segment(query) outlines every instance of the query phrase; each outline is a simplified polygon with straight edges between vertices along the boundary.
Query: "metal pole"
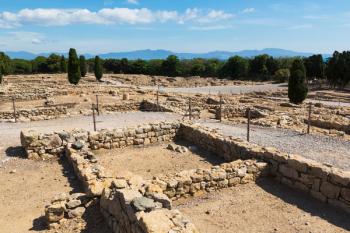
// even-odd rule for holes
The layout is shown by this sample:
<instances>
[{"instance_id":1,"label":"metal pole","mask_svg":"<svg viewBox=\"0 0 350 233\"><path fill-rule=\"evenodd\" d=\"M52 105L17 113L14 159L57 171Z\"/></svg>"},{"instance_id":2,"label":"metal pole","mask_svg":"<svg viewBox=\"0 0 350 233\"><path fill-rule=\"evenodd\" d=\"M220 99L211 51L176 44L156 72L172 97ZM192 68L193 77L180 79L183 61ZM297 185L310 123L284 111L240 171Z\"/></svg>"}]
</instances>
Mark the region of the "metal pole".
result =
<instances>
[{"instance_id":1,"label":"metal pole","mask_svg":"<svg viewBox=\"0 0 350 233\"><path fill-rule=\"evenodd\" d=\"M247 131L247 140L249 143L250 139L250 118L251 118L250 114L251 116L250 112L250 108L246 109L248 110L248 116Z\"/></svg>"},{"instance_id":2,"label":"metal pole","mask_svg":"<svg viewBox=\"0 0 350 233\"><path fill-rule=\"evenodd\" d=\"M13 104L13 113L15 122L17 122L16 106L15 105L15 98L14 97L12 98Z\"/></svg>"},{"instance_id":3,"label":"metal pole","mask_svg":"<svg viewBox=\"0 0 350 233\"><path fill-rule=\"evenodd\" d=\"M96 108L98 116L100 115L99 104L99 99L97 94L96 97Z\"/></svg>"},{"instance_id":4,"label":"metal pole","mask_svg":"<svg viewBox=\"0 0 350 233\"><path fill-rule=\"evenodd\" d=\"M219 119L221 123L222 121L222 95L220 95L220 112Z\"/></svg>"},{"instance_id":5,"label":"metal pole","mask_svg":"<svg viewBox=\"0 0 350 233\"><path fill-rule=\"evenodd\" d=\"M311 118L312 104L310 101L309 106L309 110L308 123L307 134L310 134L310 130Z\"/></svg>"},{"instance_id":6,"label":"metal pole","mask_svg":"<svg viewBox=\"0 0 350 233\"><path fill-rule=\"evenodd\" d=\"M95 112L95 108L94 104L92 104L93 118L94 131L96 131L96 123Z\"/></svg>"}]
</instances>

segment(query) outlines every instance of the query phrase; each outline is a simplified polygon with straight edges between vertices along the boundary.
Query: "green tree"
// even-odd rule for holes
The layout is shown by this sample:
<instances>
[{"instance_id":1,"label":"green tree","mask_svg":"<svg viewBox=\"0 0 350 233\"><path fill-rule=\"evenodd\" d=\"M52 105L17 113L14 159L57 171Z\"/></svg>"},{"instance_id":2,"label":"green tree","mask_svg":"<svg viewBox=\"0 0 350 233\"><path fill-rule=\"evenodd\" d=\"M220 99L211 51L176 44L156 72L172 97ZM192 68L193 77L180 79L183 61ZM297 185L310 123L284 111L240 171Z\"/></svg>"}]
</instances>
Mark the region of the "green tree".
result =
<instances>
[{"instance_id":1,"label":"green tree","mask_svg":"<svg viewBox=\"0 0 350 233\"><path fill-rule=\"evenodd\" d=\"M146 63L145 61L141 59L137 59L137 60L132 62L130 67L130 71L129 72L133 74L145 74L146 72Z\"/></svg>"},{"instance_id":2,"label":"green tree","mask_svg":"<svg viewBox=\"0 0 350 233\"><path fill-rule=\"evenodd\" d=\"M223 77L229 77L233 79L236 79L243 78L247 75L249 63L248 63L247 59L243 58L239 56L235 56L230 58L229 59L222 68L221 75Z\"/></svg>"},{"instance_id":3,"label":"green tree","mask_svg":"<svg viewBox=\"0 0 350 233\"><path fill-rule=\"evenodd\" d=\"M61 56L60 56L56 54L51 54L47 59L46 61L47 65L47 72L50 73L59 73L61 70Z\"/></svg>"},{"instance_id":4,"label":"green tree","mask_svg":"<svg viewBox=\"0 0 350 233\"><path fill-rule=\"evenodd\" d=\"M304 62L306 70L306 74L309 80L314 78L319 79L323 79L325 75L324 73L325 67L322 55L314 55L304 59Z\"/></svg>"},{"instance_id":5,"label":"green tree","mask_svg":"<svg viewBox=\"0 0 350 233\"><path fill-rule=\"evenodd\" d=\"M308 89L306 85L306 73L304 65L302 60L298 59L294 61L290 72L291 74L288 85L288 95L290 102L294 103L295 104L300 104L306 99L308 91Z\"/></svg>"},{"instance_id":6,"label":"green tree","mask_svg":"<svg viewBox=\"0 0 350 233\"><path fill-rule=\"evenodd\" d=\"M266 61L266 67L270 76L274 75L279 68L279 63L277 59L274 59L271 55Z\"/></svg>"},{"instance_id":7,"label":"green tree","mask_svg":"<svg viewBox=\"0 0 350 233\"><path fill-rule=\"evenodd\" d=\"M263 55L259 55L253 58L250 62L249 68L250 70L250 74L258 78L262 78L265 79L269 72L269 71L266 65L269 56L265 54Z\"/></svg>"},{"instance_id":8,"label":"green tree","mask_svg":"<svg viewBox=\"0 0 350 233\"><path fill-rule=\"evenodd\" d=\"M30 61L22 59L13 59L12 62L12 73L17 74L27 74L32 73L32 65Z\"/></svg>"},{"instance_id":9,"label":"green tree","mask_svg":"<svg viewBox=\"0 0 350 233\"><path fill-rule=\"evenodd\" d=\"M98 57L100 56L96 56L95 58L94 65L94 73L97 80L97 81L101 81L101 80L103 76L103 70L100 58Z\"/></svg>"},{"instance_id":10,"label":"green tree","mask_svg":"<svg viewBox=\"0 0 350 233\"><path fill-rule=\"evenodd\" d=\"M10 57L5 54L6 53L0 52L0 68L3 75L7 75L11 73L11 61Z\"/></svg>"},{"instance_id":11,"label":"green tree","mask_svg":"<svg viewBox=\"0 0 350 233\"><path fill-rule=\"evenodd\" d=\"M169 55L167 59L163 61L162 66L162 71L163 75L167 76L172 77L178 76L180 73L180 62L177 56L173 55Z\"/></svg>"},{"instance_id":12,"label":"green tree","mask_svg":"<svg viewBox=\"0 0 350 233\"><path fill-rule=\"evenodd\" d=\"M2 84L3 80L3 76L1 68L0 70L0 84Z\"/></svg>"},{"instance_id":13,"label":"green tree","mask_svg":"<svg viewBox=\"0 0 350 233\"><path fill-rule=\"evenodd\" d=\"M47 62L47 58L42 56L40 56L36 57L33 61L32 59L32 72L35 73L47 73L48 71Z\"/></svg>"},{"instance_id":14,"label":"green tree","mask_svg":"<svg viewBox=\"0 0 350 233\"><path fill-rule=\"evenodd\" d=\"M80 55L79 60L80 68L81 76L84 77L86 76L87 72L86 60L84 56L82 55Z\"/></svg>"},{"instance_id":15,"label":"green tree","mask_svg":"<svg viewBox=\"0 0 350 233\"><path fill-rule=\"evenodd\" d=\"M76 51L75 49L71 48L69 51L68 70L68 79L70 83L76 85L79 83L81 76L79 62Z\"/></svg>"},{"instance_id":16,"label":"green tree","mask_svg":"<svg viewBox=\"0 0 350 233\"><path fill-rule=\"evenodd\" d=\"M62 54L60 62L60 71L63 73L67 73L67 63L65 58Z\"/></svg>"}]
</instances>

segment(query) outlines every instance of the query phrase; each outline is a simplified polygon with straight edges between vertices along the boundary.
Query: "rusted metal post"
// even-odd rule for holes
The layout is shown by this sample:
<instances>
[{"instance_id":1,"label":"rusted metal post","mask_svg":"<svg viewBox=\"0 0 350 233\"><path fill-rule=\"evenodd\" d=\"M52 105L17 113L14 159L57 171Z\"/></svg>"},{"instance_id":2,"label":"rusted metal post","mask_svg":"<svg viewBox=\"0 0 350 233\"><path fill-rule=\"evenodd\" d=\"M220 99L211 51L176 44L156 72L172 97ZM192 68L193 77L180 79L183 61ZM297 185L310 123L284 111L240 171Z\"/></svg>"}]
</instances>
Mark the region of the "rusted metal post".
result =
<instances>
[{"instance_id":1,"label":"rusted metal post","mask_svg":"<svg viewBox=\"0 0 350 233\"><path fill-rule=\"evenodd\" d=\"M309 108L308 123L307 134L310 134L311 118L312 106L312 105L311 101L309 104Z\"/></svg>"},{"instance_id":2,"label":"rusted metal post","mask_svg":"<svg viewBox=\"0 0 350 233\"><path fill-rule=\"evenodd\" d=\"M13 114L15 122L17 122L16 105L15 107L15 99L13 96L12 100L13 104Z\"/></svg>"},{"instance_id":3,"label":"rusted metal post","mask_svg":"<svg viewBox=\"0 0 350 233\"><path fill-rule=\"evenodd\" d=\"M219 119L221 123L222 121L222 95L220 95L220 112Z\"/></svg>"},{"instance_id":4,"label":"rusted metal post","mask_svg":"<svg viewBox=\"0 0 350 233\"><path fill-rule=\"evenodd\" d=\"M251 117L250 108L247 109L247 116L248 114L247 118L248 116L247 131L247 140L249 143L250 139L250 119Z\"/></svg>"},{"instance_id":5,"label":"rusted metal post","mask_svg":"<svg viewBox=\"0 0 350 233\"><path fill-rule=\"evenodd\" d=\"M99 104L99 99L97 94L96 97L96 108L98 116L100 115Z\"/></svg>"},{"instance_id":6,"label":"rusted metal post","mask_svg":"<svg viewBox=\"0 0 350 233\"><path fill-rule=\"evenodd\" d=\"M93 118L94 131L96 131L96 121L95 112L95 108L94 104L92 104Z\"/></svg>"}]
</instances>

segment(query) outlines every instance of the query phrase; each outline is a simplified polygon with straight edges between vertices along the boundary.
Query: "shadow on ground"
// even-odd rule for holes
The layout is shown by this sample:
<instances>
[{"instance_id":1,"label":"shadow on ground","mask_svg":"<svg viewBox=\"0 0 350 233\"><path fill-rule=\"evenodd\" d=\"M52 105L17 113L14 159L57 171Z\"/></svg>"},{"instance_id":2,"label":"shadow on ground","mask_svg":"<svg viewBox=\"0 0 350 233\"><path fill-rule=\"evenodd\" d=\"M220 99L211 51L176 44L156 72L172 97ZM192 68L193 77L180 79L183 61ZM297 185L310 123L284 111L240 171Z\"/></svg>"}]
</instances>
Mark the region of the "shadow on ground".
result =
<instances>
[{"instance_id":1,"label":"shadow on ground","mask_svg":"<svg viewBox=\"0 0 350 233\"><path fill-rule=\"evenodd\" d=\"M6 156L11 157L15 157L19 158L26 159L26 153L24 148L20 146L15 146L17 147L11 147L7 148L5 152L6 154Z\"/></svg>"},{"instance_id":2,"label":"shadow on ground","mask_svg":"<svg viewBox=\"0 0 350 233\"><path fill-rule=\"evenodd\" d=\"M304 211L309 213L314 216L317 216L327 221L332 224L342 228L347 231L350 231L350 226L349 215L345 212L341 210L334 208L327 204L321 202L313 198L306 193L298 190L293 189L279 183L272 179L260 179L255 183L259 186L267 192L268 192L279 198L285 202L295 206Z\"/></svg>"}]
</instances>

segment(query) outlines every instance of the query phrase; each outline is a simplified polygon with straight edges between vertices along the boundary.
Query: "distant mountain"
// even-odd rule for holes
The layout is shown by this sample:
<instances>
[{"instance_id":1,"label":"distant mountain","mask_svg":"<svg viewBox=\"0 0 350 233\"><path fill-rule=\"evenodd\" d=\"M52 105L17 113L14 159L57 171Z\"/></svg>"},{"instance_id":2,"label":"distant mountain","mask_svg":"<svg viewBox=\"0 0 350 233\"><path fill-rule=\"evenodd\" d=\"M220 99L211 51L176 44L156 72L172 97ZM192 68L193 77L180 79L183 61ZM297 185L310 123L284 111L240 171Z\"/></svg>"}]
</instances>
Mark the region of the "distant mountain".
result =
<instances>
[{"instance_id":1,"label":"distant mountain","mask_svg":"<svg viewBox=\"0 0 350 233\"><path fill-rule=\"evenodd\" d=\"M164 59L171 55L175 55L182 59L205 58L205 59L214 58L225 60L232 56L238 55L244 57L252 57L263 54L267 54L274 57L292 57L299 56L304 57L313 55L313 53L299 52L288 50L273 48L267 48L262 50L244 50L236 52L220 51L216 51L205 53L178 53L166 50L141 50L126 52L115 52L111 53L99 54L100 57L104 59L111 58L117 59L126 58L131 60L140 59L148 60L155 59ZM12 58L26 59L28 60L33 59L38 56L43 56L47 57L52 53L46 53L36 54L24 51L14 52L5 52ZM84 54L86 58L91 58L95 56L91 54ZM67 57L67 53L55 53L63 56ZM329 57L329 54L324 54L323 57Z\"/></svg>"}]
</instances>

